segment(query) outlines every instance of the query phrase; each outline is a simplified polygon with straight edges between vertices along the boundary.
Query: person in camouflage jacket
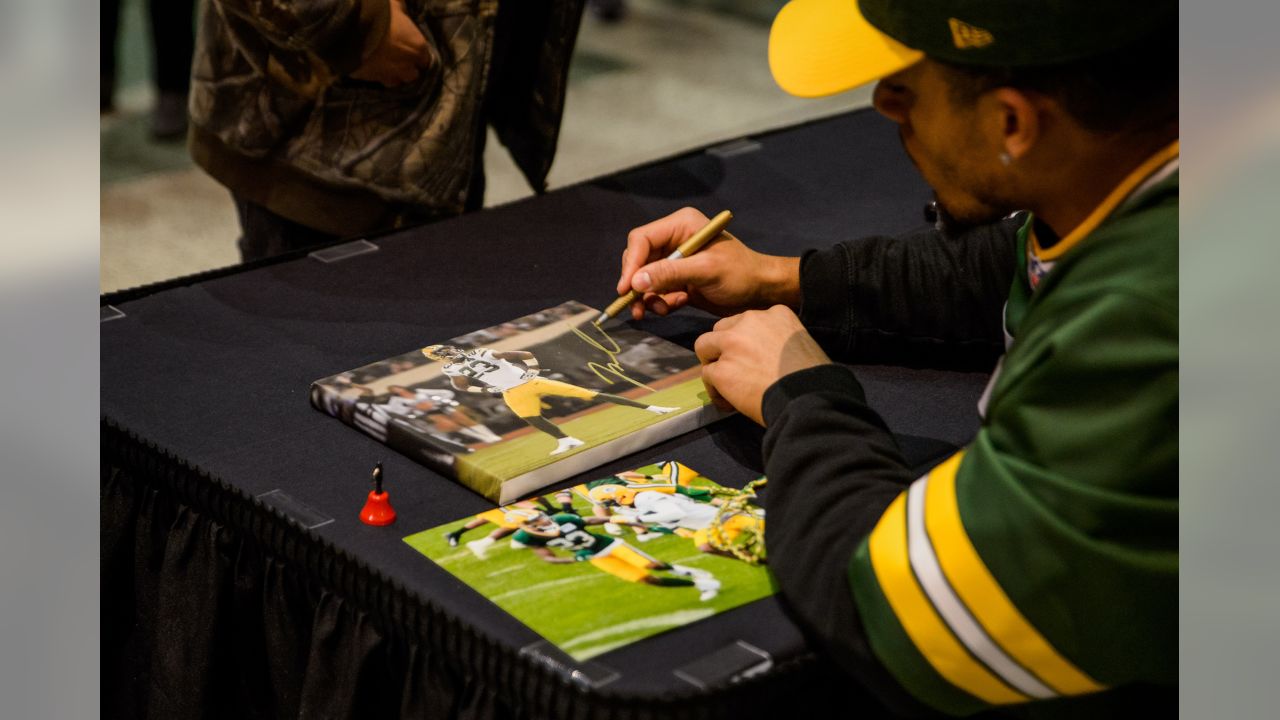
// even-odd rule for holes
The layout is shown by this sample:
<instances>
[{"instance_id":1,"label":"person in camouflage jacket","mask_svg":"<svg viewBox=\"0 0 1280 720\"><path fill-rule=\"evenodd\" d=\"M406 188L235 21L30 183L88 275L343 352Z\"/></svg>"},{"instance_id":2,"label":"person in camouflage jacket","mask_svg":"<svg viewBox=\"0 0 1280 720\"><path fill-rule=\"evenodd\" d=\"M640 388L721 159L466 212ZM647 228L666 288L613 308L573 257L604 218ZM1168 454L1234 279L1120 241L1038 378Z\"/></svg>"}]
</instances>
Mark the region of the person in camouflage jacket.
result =
<instances>
[{"instance_id":1,"label":"person in camouflage jacket","mask_svg":"<svg viewBox=\"0 0 1280 720\"><path fill-rule=\"evenodd\" d=\"M196 163L233 192L248 236L245 206L311 233L305 242L367 233L453 215L482 206L485 124L491 124L534 190L542 192L555 150L565 94L568 66L584 1L578 0L273 0L204 0L192 73L189 148ZM277 245L249 250L243 237L240 244L245 259L293 249ZM406 35L413 39L413 48L404 48Z\"/></svg>"}]
</instances>

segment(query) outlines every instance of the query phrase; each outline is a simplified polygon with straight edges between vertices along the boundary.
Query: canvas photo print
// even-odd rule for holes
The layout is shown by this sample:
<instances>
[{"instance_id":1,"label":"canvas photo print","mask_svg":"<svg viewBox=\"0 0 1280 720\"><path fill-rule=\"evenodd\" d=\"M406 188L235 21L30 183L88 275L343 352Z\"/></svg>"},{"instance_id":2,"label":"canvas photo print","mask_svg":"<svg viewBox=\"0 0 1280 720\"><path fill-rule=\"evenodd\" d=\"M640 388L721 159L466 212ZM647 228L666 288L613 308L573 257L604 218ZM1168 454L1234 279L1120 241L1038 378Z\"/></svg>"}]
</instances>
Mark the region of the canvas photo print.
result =
<instances>
[{"instance_id":1,"label":"canvas photo print","mask_svg":"<svg viewBox=\"0 0 1280 720\"><path fill-rule=\"evenodd\" d=\"M764 549L764 511L755 504L754 491L727 489L678 462L668 461L605 477L567 489L499 507L406 537L405 541L574 658L583 661L635 641L685 625L772 594Z\"/></svg>"},{"instance_id":2,"label":"canvas photo print","mask_svg":"<svg viewBox=\"0 0 1280 720\"><path fill-rule=\"evenodd\" d=\"M417 349L312 383L312 404L403 453L456 478L495 501L504 501L706 423L717 417L702 384L698 360L690 350L622 324L606 330L591 323L599 312L581 303L569 302L521 318ZM539 475L535 471L570 459L560 470ZM516 477L529 480L515 489L501 487Z\"/></svg>"}]
</instances>

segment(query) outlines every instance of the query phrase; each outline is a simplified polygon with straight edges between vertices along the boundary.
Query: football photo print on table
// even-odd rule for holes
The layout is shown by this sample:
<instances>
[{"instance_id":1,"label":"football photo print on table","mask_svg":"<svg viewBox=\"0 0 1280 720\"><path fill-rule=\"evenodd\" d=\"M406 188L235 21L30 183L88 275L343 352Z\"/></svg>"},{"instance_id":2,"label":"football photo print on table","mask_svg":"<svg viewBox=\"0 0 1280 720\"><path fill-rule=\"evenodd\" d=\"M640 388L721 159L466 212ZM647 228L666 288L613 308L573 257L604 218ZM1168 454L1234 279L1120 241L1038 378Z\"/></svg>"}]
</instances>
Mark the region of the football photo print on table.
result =
<instances>
[{"instance_id":1,"label":"football photo print on table","mask_svg":"<svg viewBox=\"0 0 1280 720\"><path fill-rule=\"evenodd\" d=\"M680 463L668 460L469 516L404 538L407 543L580 662L608 651L770 595L774 591L763 548L765 512L754 503L756 482L741 490L725 488Z\"/></svg>"},{"instance_id":2,"label":"football photo print on table","mask_svg":"<svg viewBox=\"0 0 1280 720\"><path fill-rule=\"evenodd\" d=\"M592 322L600 311L572 301L446 341L427 344L408 352L313 382L310 395L312 405L429 467L456 480L497 503L509 503L546 486L705 425L725 415L712 404L703 385L699 361L692 351L622 323L605 328Z\"/></svg>"}]
</instances>

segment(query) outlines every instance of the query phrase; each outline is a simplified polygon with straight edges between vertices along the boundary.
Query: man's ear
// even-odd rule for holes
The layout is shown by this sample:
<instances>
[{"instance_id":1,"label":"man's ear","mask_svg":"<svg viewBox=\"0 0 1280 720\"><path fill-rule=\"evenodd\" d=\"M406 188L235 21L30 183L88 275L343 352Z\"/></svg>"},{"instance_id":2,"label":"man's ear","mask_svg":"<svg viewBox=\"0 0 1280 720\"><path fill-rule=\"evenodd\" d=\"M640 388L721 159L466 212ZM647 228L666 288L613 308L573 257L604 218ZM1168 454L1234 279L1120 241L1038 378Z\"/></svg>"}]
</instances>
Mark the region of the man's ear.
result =
<instances>
[{"instance_id":1,"label":"man's ear","mask_svg":"<svg viewBox=\"0 0 1280 720\"><path fill-rule=\"evenodd\" d=\"M1016 160L1026 155L1039 142L1042 130L1040 107L1036 97L1018 89L1007 87L1000 87L993 91L992 96L1001 115L1001 139L1004 151L1011 159Z\"/></svg>"}]
</instances>

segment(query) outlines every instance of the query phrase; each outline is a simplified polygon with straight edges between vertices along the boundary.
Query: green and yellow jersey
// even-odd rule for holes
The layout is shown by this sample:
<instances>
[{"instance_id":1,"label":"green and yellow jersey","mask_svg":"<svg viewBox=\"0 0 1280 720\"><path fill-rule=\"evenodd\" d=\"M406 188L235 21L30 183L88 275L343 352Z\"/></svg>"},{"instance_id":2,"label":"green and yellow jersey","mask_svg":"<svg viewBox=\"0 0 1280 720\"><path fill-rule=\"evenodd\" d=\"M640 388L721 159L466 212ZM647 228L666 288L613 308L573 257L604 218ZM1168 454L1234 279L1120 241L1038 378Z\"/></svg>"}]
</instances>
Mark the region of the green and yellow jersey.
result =
<instances>
[{"instance_id":1,"label":"green and yellow jersey","mask_svg":"<svg viewBox=\"0 0 1280 720\"><path fill-rule=\"evenodd\" d=\"M690 485L691 481L700 476L696 472L680 463L673 461L665 461L657 464L655 472L630 474L626 477L614 476L596 480L577 486L573 489L581 496L594 504L619 504L630 505L636 492L647 491L684 495L700 502L710 502L714 496L710 490ZM623 492L592 493L592 489L615 486L624 490Z\"/></svg>"},{"instance_id":2,"label":"green and yellow jersey","mask_svg":"<svg viewBox=\"0 0 1280 720\"><path fill-rule=\"evenodd\" d=\"M890 241L844 250L847 289L865 284L856 276L878 261L886 279L896 272L883 258L902 249L906 262L933 266L934 293L951 301L931 322L939 330L966 311L962 299L990 296L968 286L995 277L984 257L1009 263L1015 270L1002 312L1008 346L981 401L982 425L970 443L921 477L913 477L849 368L830 364L784 377L765 394L765 459L770 482L768 548L780 586L834 657L897 708L918 702L953 715L1053 698L1056 703L1025 706L1031 712L1091 713L1115 706L1142 692L1164 707L1176 699L1178 547L1178 147L1176 142L1136 169L1076 230L1055 242L1034 219L1024 218L1010 232L965 238L941 249L894 246ZM909 336L909 315L927 313L917 305L892 318L882 309L876 322ZM946 337L938 330L933 344L976 342L978 337ZM844 327L852 351L864 327ZM850 322L867 322L867 316L849 310ZM824 291L806 287L806 304ZM827 329L827 342L840 342L840 334ZM885 349L884 335L869 340ZM839 318L828 306L815 311Z\"/></svg>"},{"instance_id":3,"label":"green and yellow jersey","mask_svg":"<svg viewBox=\"0 0 1280 720\"><path fill-rule=\"evenodd\" d=\"M531 503L524 502L519 504L503 506L479 513L475 517L505 529L517 529L524 523L535 518L541 511Z\"/></svg>"},{"instance_id":4,"label":"green and yellow jersey","mask_svg":"<svg viewBox=\"0 0 1280 720\"><path fill-rule=\"evenodd\" d=\"M571 513L559 513L550 517L555 526L554 534L544 534L532 531L526 527L516 532L512 539L517 543L531 547L554 548L573 552L576 560L587 562L598 569L628 582L644 582L651 579L651 569L666 569L668 566L620 540L591 533L582 517ZM692 584L686 580L665 580L663 584Z\"/></svg>"},{"instance_id":5,"label":"green and yellow jersey","mask_svg":"<svg viewBox=\"0 0 1280 720\"><path fill-rule=\"evenodd\" d=\"M550 536L534 533L523 527L513 535L513 540L523 545L534 547L546 547L573 552L578 559L584 560L604 551L617 540L589 532L583 518L579 515L567 513L558 513L550 517L557 527L557 534Z\"/></svg>"}]
</instances>

